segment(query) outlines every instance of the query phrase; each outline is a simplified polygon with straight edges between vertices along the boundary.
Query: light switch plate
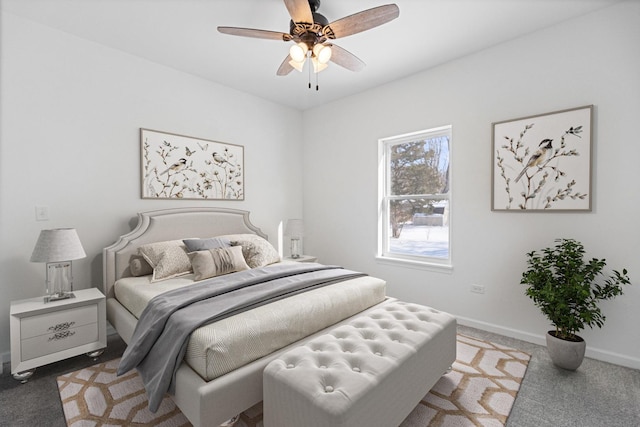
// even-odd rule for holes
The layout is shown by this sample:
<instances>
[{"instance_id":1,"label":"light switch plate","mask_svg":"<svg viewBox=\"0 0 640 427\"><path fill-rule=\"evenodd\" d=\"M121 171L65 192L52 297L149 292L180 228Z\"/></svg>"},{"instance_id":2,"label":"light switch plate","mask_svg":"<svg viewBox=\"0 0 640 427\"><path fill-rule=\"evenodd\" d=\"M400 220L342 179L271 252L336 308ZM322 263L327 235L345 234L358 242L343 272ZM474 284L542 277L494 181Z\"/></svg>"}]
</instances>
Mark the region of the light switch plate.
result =
<instances>
[{"instance_id":1,"label":"light switch plate","mask_svg":"<svg viewBox=\"0 0 640 427\"><path fill-rule=\"evenodd\" d=\"M48 206L36 206L35 210L36 220L39 221L48 221L49 219L49 210Z\"/></svg>"}]
</instances>

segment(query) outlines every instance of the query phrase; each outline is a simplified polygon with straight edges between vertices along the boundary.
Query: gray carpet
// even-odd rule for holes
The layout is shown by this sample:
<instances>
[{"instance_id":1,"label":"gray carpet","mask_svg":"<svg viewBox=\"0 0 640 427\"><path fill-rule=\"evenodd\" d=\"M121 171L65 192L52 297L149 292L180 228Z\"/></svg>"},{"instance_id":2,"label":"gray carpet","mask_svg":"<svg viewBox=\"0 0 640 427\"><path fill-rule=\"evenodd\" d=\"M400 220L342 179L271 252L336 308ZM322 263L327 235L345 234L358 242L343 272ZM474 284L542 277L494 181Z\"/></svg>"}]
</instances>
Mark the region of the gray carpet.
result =
<instances>
[{"instance_id":1,"label":"gray carpet","mask_svg":"<svg viewBox=\"0 0 640 427\"><path fill-rule=\"evenodd\" d=\"M458 332L522 350L533 355L506 427L640 427L640 371L589 359L574 373L555 368L551 363L544 347L467 327L459 326ZM0 426L39 426L66 427L55 380L57 376L97 363L85 356L79 356L74 358L37 369L33 377L25 384L20 384L11 377L8 363L4 368L4 373L0 378ZM108 338L108 349L98 360L105 361L121 356L125 346L117 336L113 335Z\"/></svg>"}]
</instances>

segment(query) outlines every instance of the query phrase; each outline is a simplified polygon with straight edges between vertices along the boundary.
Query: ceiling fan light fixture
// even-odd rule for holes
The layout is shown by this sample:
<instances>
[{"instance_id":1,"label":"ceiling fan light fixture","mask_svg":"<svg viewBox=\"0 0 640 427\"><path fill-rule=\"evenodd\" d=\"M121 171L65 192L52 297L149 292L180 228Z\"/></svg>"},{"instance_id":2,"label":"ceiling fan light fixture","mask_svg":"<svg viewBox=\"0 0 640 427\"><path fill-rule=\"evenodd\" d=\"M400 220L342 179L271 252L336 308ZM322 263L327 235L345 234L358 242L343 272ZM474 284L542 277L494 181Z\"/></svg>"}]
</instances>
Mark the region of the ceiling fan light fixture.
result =
<instances>
[{"instance_id":1,"label":"ceiling fan light fixture","mask_svg":"<svg viewBox=\"0 0 640 427\"><path fill-rule=\"evenodd\" d=\"M308 46L304 43L300 42L291 46L289 53L292 60L299 63L303 63L306 58L306 55L308 51Z\"/></svg>"},{"instance_id":2,"label":"ceiling fan light fixture","mask_svg":"<svg viewBox=\"0 0 640 427\"><path fill-rule=\"evenodd\" d=\"M298 62L292 59L292 60L289 61L289 65L290 65L295 69L300 72L302 72L304 64L305 61L303 60L302 62Z\"/></svg>"},{"instance_id":3,"label":"ceiling fan light fixture","mask_svg":"<svg viewBox=\"0 0 640 427\"><path fill-rule=\"evenodd\" d=\"M388 4L367 9L330 22L326 17L317 12L320 5L321 0L283 0L290 16L289 33L249 28L218 26L218 32L229 35L282 41L295 43L289 50L289 54L281 63L276 73L279 76L285 76L295 69L301 72L307 59L311 59L315 74L325 69L330 61L342 67L352 71L360 71L365 65L358 57L329 41L362 32L377 27L397 18L400 10L396 4Z\"/></svg>"},{"instance_id":4,"label":"ceiling fan light fixture","mask_svg":"<svg viewBox=\"0 0 640 427\"><path fill-rule=\"evenodd\" d=\"M329 66L325 63L320 62L315 56L311 58L314 70L314 73L318 73L322 71L328 67Z\"/></svg>"},{"instance_id":5,"label":"ceiling fan light fixture","mask_svg":"<svg viewBox=\"0 0 640 427\"><path fill-rule=\"evenodd\" d=\"M323 64L327 64L330 60L332 53L330 46L324 45L318 42L313 48L313 53L317 59L319 63Z\"/></svg>"}]
</instances>

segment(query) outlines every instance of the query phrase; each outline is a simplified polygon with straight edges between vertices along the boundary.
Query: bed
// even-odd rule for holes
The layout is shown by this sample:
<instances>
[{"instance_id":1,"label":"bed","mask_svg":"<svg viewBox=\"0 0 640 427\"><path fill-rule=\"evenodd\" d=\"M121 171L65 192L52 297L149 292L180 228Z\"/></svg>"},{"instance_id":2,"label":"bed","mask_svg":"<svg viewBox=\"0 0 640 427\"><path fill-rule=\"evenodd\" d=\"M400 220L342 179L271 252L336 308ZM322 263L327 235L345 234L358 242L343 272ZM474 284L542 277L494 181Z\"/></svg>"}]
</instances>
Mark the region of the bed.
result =
<instances>
[{"instance_id":1,"label":"bed","mask_svg":"<svg viewBox=\"0 0 640 427\"><path fill-rule=\"evenodd\" d=\"M372 310L389 301L385 294L384 280L367 276L361 276L280 300L196 329L189 340L188 349L175 374L173 399L193 425L217 426L256 404L262 400L262 374L265 366L280 354L315 337L363 312ZM136 227L103 251L104 291L107 298L107 319L126 343L130 344L138 319L146 301L164 290L183 287L198 283L192 273L155 281L155 275L132 275L132 261L139 256L139 248L158 242L177 241L184 239L209 239L219 236L244 236L247 240L266 241L267 235L249 221L249 212L235 209L197 207L159 210L139 213ZM274 318L273 326L260 328L267 317ZM135 290L133 296L126 296L131 289ZM216 341L225 342L223 349ZM271 264L278 268L280 262ZM138 289L143 295L135 294ZM271 334L262 338L263 333Z\"/></svg>"}]
</instances>

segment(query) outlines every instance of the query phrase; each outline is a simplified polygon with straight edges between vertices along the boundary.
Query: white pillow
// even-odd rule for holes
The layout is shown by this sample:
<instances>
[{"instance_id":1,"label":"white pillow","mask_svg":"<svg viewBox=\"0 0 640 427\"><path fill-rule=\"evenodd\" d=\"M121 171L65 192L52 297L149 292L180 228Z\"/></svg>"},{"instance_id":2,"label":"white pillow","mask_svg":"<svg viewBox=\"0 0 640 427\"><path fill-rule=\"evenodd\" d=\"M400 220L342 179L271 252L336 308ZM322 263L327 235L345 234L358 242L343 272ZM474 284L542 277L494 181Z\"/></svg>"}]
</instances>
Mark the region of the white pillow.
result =
<instances>
[{"instance_id":1,"label":"white pillow","mask_svg":"<svg viewBox=\"0 0 640 427\"><path fill-rule=\"evenodd\" d=\"M220 236L229 240L232 246L242 246L243 255L250 268L255 268L264 266L281 261L280 257L277 251L266 239L254 234L238 234L234 235Z\"/></svg>"},{"instance_id":2,"label":"white pillow","mask_svg":"<svg viewBox=\"0 0 640 427\"><path fill-rule=\"evenodd\" d=\"M138 248L139 254L150 264L153 269L153 274L151 282L154 282L186 274L191 273L192 271L191 263L187 254L186 247L181 240L159 242L143 245Z\"/></svg>"}]
</instances>

